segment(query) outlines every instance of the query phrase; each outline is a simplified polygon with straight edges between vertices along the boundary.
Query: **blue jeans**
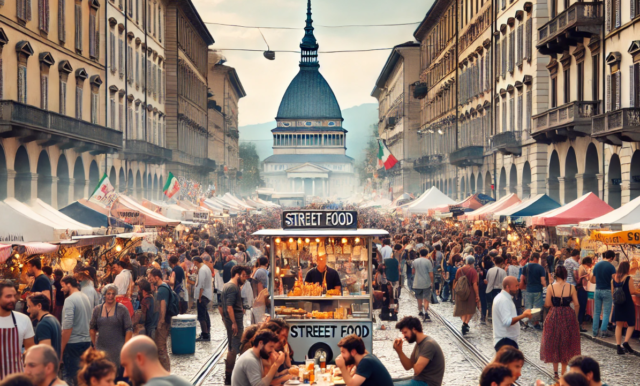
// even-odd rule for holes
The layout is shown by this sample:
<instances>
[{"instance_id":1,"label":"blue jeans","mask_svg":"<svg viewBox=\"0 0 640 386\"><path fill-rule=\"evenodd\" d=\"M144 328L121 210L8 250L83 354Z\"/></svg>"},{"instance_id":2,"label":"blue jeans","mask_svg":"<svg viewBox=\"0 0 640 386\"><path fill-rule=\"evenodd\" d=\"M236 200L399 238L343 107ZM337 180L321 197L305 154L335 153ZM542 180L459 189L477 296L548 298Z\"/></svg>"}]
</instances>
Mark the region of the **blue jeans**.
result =
<instances>
[{"instance_id":1,"label":"blue jeans","mask_svg":"<svg viewBox=\"0 0 640 386\"><path fill-rule=\"evenodd\" d=\"M583 323L586 312L586 308L588 300L588 292L584 289L582 288L577 291L577 295L579 303L579 311L578 320L580 325Z\"/></svg>"},{"instance_id":2,"label":"blue jeans","mask_svg":"<svg viewBox=\"0 0 640 386\"><path fill-rule=\"evenodd\" d=\"M91 342L81 342L79 343L68 343L63 354L63 376L64 380L68 385L73 386L78 384L77 378L77 374L80 368L80 357L85 351L91 347Z\"/></svg>"},{"instance_id":3,"label":"blue jeans","mask_svg":"<svg viewBox=\"0 0 640 386\"><path fill-rule=\"evenodd\" d=\"M594 336L598 332L598 328L600 323L600 316L601 312L603 313L601 329L602 332L606 331L608 326L610 316L612 307L612 294L610 289L596 289L594 296L595 308L593 318L593 324L592 328Z\"/></svg>"},{"instance_id":4,"label":"blue jeans","mask_svg":"<svg viewBox=\"0 0 640 386\"><path fill-rule=\"evenodd\" d=\"M442 290L441 295L442 300L446 302L447 301L449 300L452 294L451 295L451 290L450 283L446 281L443 281L443 286Z\"/></svg>"},{"instance_id":5,"label":"blue jeans","mask_svg":"<svg viewBox=\"0 0 640 386\"><path fill-rule=\"evenodd\" d=\"M428 384L424 382L411 379L412 380L408 380L394 383L394 386L429 386Z\"/></svg>"},{"instance_id":6,"label":"blue jeans","mask_svg":"<svg viewBox=\"0 0 640 386\"><path fill-rule=\"evenodd\" d=\"M542 296L542 292L525 292L525 309L542 308L544 304L544 300ZM530 318L525 322L532 326Z\"/></svg>"},{"instance_id":7,"label":"blue jeans","mask_svg":"<svg viewBox=\"0 0 640 386\"><path fill-rule=\"evenodd\" d=\"M407 285L410 290L413 290L413 283L414 277L412 273L411 268L407 267L406 275L407 277Z\"/></svg>"}]
</instances>

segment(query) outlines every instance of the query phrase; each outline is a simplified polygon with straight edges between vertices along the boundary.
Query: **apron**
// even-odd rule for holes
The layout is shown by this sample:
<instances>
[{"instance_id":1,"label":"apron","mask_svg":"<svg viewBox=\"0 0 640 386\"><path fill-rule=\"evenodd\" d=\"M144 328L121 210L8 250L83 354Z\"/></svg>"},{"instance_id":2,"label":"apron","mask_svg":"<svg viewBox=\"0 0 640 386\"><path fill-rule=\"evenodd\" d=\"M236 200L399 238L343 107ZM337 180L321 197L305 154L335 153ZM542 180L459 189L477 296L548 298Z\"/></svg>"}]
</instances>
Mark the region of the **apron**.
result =
<instances>
[{"instance_id":1,"label":"apron","mask_svg":"<svg viewBox=\"0 0 640 386\"><path fill-rule=\"evenodd\" d=\"M20 373L24 372L21 354L21 343L19 340L19 334L16 319L12 310L11 314L13 321L14 327L10 328L4 328L0 329L0 347L2 350L0 353L0 379L3 379L11 374Z\"/></svg>"}]
</instances>

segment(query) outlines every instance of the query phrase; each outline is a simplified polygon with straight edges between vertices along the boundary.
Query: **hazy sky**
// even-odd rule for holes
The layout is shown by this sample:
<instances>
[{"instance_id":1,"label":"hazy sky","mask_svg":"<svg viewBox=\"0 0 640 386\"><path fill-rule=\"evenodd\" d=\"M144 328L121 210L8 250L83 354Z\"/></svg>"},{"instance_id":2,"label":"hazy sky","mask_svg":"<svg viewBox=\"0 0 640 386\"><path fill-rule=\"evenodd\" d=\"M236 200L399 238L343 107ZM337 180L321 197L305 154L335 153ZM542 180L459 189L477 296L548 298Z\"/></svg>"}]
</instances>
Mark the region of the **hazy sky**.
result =
<instances>
[{"instance_id":1,"label":"hazy sky","mask_svg":"<svg viewBox=\"0 0 640 386\"><path fill-rule=\"evenodd\" d=\"M434 0L311 0L316 37L320 46L320 51L378 48L390 47L414 39L413 33L418 24L396 27L342 28L324 28L317 25L372 24L383 24L417 22L421 21ZM276 60L270 61L264 58L261 52L223 51L229 66L234 66L248 95L240 101L240 125L268 122L274 119L281 99L288 85L298 71L299 53L276 53ZM293 27L297 30L283 30L261 29L272 50L298 50L302 38L307 0L193 0L203 21L255 26ZM376 101L370 95L376 80L391 51L355 53L320 54L320 70L331 86L342 109ZM216 42L211 49L237 48L266 50L266 46L258 30L214 25L207 25Z\"/></svg>"}]
</instances>

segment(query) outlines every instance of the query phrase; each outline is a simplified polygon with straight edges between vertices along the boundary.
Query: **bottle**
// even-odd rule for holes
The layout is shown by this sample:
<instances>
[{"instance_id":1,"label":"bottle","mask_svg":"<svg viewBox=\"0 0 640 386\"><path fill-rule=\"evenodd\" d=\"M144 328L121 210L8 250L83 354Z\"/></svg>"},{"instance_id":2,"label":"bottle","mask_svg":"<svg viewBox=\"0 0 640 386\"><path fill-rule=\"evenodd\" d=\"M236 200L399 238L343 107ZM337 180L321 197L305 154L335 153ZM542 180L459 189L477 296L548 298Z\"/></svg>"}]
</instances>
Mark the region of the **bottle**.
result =
<instances>
[{"instance_id":1,"label":"bottle","mask_svg":"<svg viewBox=\"0 0 640 386\"><path fill-rule=\"evenodd\" d=\"M320 357L320 368L324 370L326 367L326 355L324 351L322 351Z\"/></svg>"},{"instance_id":2,"label":"bottle","mask_svg":"<svg viewBox=\"0 0 640 386\"><path fill-rule=\"evenodd\" d=\"M309 370L309 383L312 384L315 382L315 370L311 370L310 372Z\"/></svg>"}]
</instances>

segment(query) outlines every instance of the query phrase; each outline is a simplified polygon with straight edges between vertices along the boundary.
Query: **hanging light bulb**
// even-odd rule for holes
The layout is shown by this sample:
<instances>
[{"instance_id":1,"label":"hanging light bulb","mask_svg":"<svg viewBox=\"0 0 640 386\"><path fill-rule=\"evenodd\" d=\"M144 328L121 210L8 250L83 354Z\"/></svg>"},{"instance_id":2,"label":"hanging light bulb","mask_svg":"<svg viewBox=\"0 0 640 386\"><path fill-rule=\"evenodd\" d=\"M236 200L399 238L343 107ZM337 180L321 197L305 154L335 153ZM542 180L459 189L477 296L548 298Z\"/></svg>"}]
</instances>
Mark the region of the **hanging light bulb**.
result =
<instances>
[{"instance_id":1,"label":"hanging light bulb","mask_svg":"<svg viewBox=\"0 0 640 386\"><path fill-rule=\"evenodd\" d=\"M360 238L358 237L356 237L355 242L356 244L360 242Z\"/></svg>"},{"instance_id":2,"label":"hanging light bulb","mask_svg":"<svg viewBox=\"0 0 640 386\"><path fill-rule=\"evenodd\" d=\"M18 254L17 252L14 256L15 258L19 258L20 256L19 252Z\"/></svg>"},{"instance_id":3,"label":"hanging light bulb","mask_svg":"<svg viewBox=\"0 0 640 386\"><path fill-rule=\"evenodd\" d=\"M122 247L119 245L116 246L116 251L118 252L122 251Z\"/></svg>"},{"instance_id":4,"label":"hanging light bulb","mask_svg":"<svg viewBox=\"0 0 640 386\"><path fill-rule=\"evenodd\" d=\"M276 238L275 241L276 244L278 244L282 241L281 240L280 238Z\"/></svg>"},{"instance_id":5,"label":"hanging light bulb","mask_svg":"<svg viewBox=\"0 0 640 386\"><path fill-rule=\"evenodd\" d=\"M301 244L302 243L302 239L300 238L297 240L298 244Z\"/></svg>"},{"instance_id":6,"label":"hanging light bulb","mask_svg":"<svg viewBox=\"0 0 640 386\"><path fill-rule=\"evenodd\" d=\"M308 238L306 238L305 241L305 243L310 243L310 239Z\"/></svg>"},{"instance_id":7,"label":"hanging light bulb","mask_svg":"<svg viewBox=\"0 0 640 386\"><path fill-rule=\"evenodd\" d=\"M317 238L314 240L318 243L321 241L319 240L321 239Z\"/></svg>"},{"instance_id":8,"label":"hanging light bulb","mask_svg":"<svg viewBox=\"0 0 640 386\"><path fill-rule=\"evenodd\" d=\"M289 243L291 243L295 241L293 240L295 239L291 238L289 239Z\"/></svg>"},{"instance_id":9,"label":"hanging light bulb","mask_svg":"<svg viewBox=\"0 0 640 386\"><path fill-rule=\"evenodd\" d=\"M342 243L345 244L347 243L347 239L346 238L342 238Z\"/></svg>"}]
</instances>

